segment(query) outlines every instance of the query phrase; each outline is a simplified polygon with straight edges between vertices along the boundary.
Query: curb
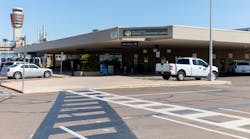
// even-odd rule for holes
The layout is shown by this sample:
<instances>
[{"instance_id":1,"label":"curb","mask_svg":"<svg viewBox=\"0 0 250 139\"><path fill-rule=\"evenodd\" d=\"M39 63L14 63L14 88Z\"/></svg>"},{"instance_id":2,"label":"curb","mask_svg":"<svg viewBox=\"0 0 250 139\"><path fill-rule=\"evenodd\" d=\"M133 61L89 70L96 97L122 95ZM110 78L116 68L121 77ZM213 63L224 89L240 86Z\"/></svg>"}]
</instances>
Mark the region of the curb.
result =
<instances>
[{"instance_id":1,"label":"curb","mask_svg":"<svg viewBox=\"0 0 250 139\"><path fill-rule=\"evenodd\" d=\"M189 83L181 84L177 83L165 84L157 84L151 85L153 84L130 85L126 85L103 87L93 87L92 89L106 90L107 89L118 89L135 88L145 88L162 87L171 87L192 86L199 86L220 85L229 85L233 84L229 81L221 81L213 82L213 83L206 81L208 82L196 83L193 82ZM0 85L1 86L8 89L15 91L22 94L28 94L45 93L51 93L60 91L62 89L58 90L54 90L38 91L30 91L28 90L23 92L23 91L13 88L4 85ZM74 88L77 89L79 88ZM74 89L73 87L72 89Z\"/></svg>"},{"instance_id":2,"label":"curb","mask_svg":"<svg viewBox=\"0 0 250 139\"><path fill-rule=\"evenodd\" d=\"M207 85L205 86L212 85L229 85L233 84L229 81L222 81L221 83L221 81L217 83L210 83L194 84L193 83L187 84L178 85L176 84L166 84L152 85L148 84L144 85L139 85L135 86L131 85L117 86L111 87L113 86L109 87L95 88L94 89L119 89L134 88L148 88L153 87L151 88L156 87L180 87L195 86L200 86Z\"/></svg>"},{"instance_id":3,"label":"curb","mask_svg":"<svg viewBox=\"0 0 250 139\"><path fill-rule=\"evenodd\" d=\"M17 89L12 88L7 86L1 85L0 84L1 87L15 91L19 93L24 94L24 92Z\"/></svg>"}]
</instances>

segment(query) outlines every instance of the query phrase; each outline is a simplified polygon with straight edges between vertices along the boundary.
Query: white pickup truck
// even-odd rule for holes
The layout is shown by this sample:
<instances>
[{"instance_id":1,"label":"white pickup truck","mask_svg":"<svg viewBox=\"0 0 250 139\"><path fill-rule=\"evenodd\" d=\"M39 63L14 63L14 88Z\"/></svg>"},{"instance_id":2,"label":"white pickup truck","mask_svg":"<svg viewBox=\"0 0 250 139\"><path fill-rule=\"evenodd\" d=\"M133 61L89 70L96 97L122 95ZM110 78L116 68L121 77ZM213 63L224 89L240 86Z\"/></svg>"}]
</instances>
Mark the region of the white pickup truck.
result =
<instances>
[{"instance_id":1,"label":"white pickup truck","mask_svg":"<svg viewBox=\"0 0 250 139\"><path fill-rule=\"evenodd\" d=\"M193 77L197 80L199 80L202 78L207 78L209 74L210 69L208 64L203 60L198 58L186 57L182 57L184 58L178 58L176 62L177 63L157 63L156 66L156 72L161 74L163 78L164 79L168 80L171 76L176 77L177 77L177 80L181 81L185 79L185 77ZM212 66L212 77L214 81L218 76L218 68L214 66Z\"/></svg>"}]
</instances>

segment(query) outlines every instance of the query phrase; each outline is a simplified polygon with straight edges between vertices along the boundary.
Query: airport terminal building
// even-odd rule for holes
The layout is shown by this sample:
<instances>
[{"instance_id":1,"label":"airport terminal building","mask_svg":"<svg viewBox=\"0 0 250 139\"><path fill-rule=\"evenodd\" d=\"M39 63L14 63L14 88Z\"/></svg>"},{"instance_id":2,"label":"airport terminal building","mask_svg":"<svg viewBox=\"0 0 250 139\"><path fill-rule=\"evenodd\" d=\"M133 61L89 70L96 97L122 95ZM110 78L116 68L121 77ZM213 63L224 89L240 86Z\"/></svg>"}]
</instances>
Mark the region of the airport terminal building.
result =
<instances>
[{"instance_id":1,"label":"airport terminal building","mask_svg":"<svg viewBox=\"0 0 250 139\"><path fill-rule=\"evenodd\" d=\"M46 42L13 49L15 52L20 53L26 52L35 55L43 55L44 61L49 55L52 59L52 64L56 66L56 55L62 52L69 56L64 63L71 61L69 65L71 70L76 70L77 66L76 65L79 61L80 55L90 53L98 57L100 62L110 60L116 60L116 64L114 71L116 73L124 72L124 67L126 67L126 72L133 73L154 73L155 67L155 63L160 62L162 58L166 59L170 62L175 62L176 58L181 57L196 57L201 58L208 62L209 38L209 29L205 28L174 25L158 27L133 27L131 28L119 27L93 32L86 34ZM236 30L230 30L214 29L213 33L214 55L213 53L214 65L218 66L221 73L227 72L229 64L232 60L250 60L250 33L248 29Z\"/></svg>"}]
</instances>

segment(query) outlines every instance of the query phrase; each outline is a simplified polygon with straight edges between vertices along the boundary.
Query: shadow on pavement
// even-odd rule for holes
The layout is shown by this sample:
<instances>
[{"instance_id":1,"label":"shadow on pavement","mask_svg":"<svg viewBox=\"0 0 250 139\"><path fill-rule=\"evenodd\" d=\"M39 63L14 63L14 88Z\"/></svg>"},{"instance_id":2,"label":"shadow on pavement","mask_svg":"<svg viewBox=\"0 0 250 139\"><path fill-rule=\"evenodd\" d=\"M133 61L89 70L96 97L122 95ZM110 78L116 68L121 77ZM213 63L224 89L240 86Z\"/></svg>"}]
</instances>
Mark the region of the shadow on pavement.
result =
<instances>
[{"instance_id":1,"label":"shadow on pavement","mask_svg":"<svg viewBox=\"0 0 250 139\"><path fill-rule=\"evenodd\" d=\"M63 126L89 139L136 139L136 137L130 130L125 123L115 111L111 107L109 104L103 101L96 100L85 97L64 92L60 92L54 104L41 124L34 134L33 139L59 138L77 138L58 127Z\"/></svg>"}]
</instances>

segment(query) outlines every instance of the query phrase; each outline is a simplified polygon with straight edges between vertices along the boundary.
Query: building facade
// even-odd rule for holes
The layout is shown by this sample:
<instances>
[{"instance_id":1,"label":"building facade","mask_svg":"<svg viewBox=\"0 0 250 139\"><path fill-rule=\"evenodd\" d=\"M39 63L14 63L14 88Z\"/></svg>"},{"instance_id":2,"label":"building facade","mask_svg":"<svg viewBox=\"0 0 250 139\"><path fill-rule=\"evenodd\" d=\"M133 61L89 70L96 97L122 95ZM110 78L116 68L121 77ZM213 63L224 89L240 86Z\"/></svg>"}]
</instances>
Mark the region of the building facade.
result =
<instances>
[{"instance_id":1,"label":"building facade","mask_svg":"<svg viewBox=\"0 0 250 139\"><path fill-rule=\"evenodd\" d=\"M78 55L90 53L99 57L100 63L105 59L116 60L117 65L114 71L123 72L125 66L126 72L133 73L154 73L156 63L160 62L163 58L168 60L170 62L175 62L176 58L181 57L198 57L208 61L209 39L209 29L205 28L174 25L158 27L133 27L131 28L117 27L109 29L71 37L28 46L18 48L14 49L15 52L20 53L27 51L28 53L47 54L56 55L62 52L67 55ZM214 64L219 67L221 73L228 71L229 63L233 60L250 60L250 31L213 29L214 52L213 56Z\"/></svg>"}]
</instances>

